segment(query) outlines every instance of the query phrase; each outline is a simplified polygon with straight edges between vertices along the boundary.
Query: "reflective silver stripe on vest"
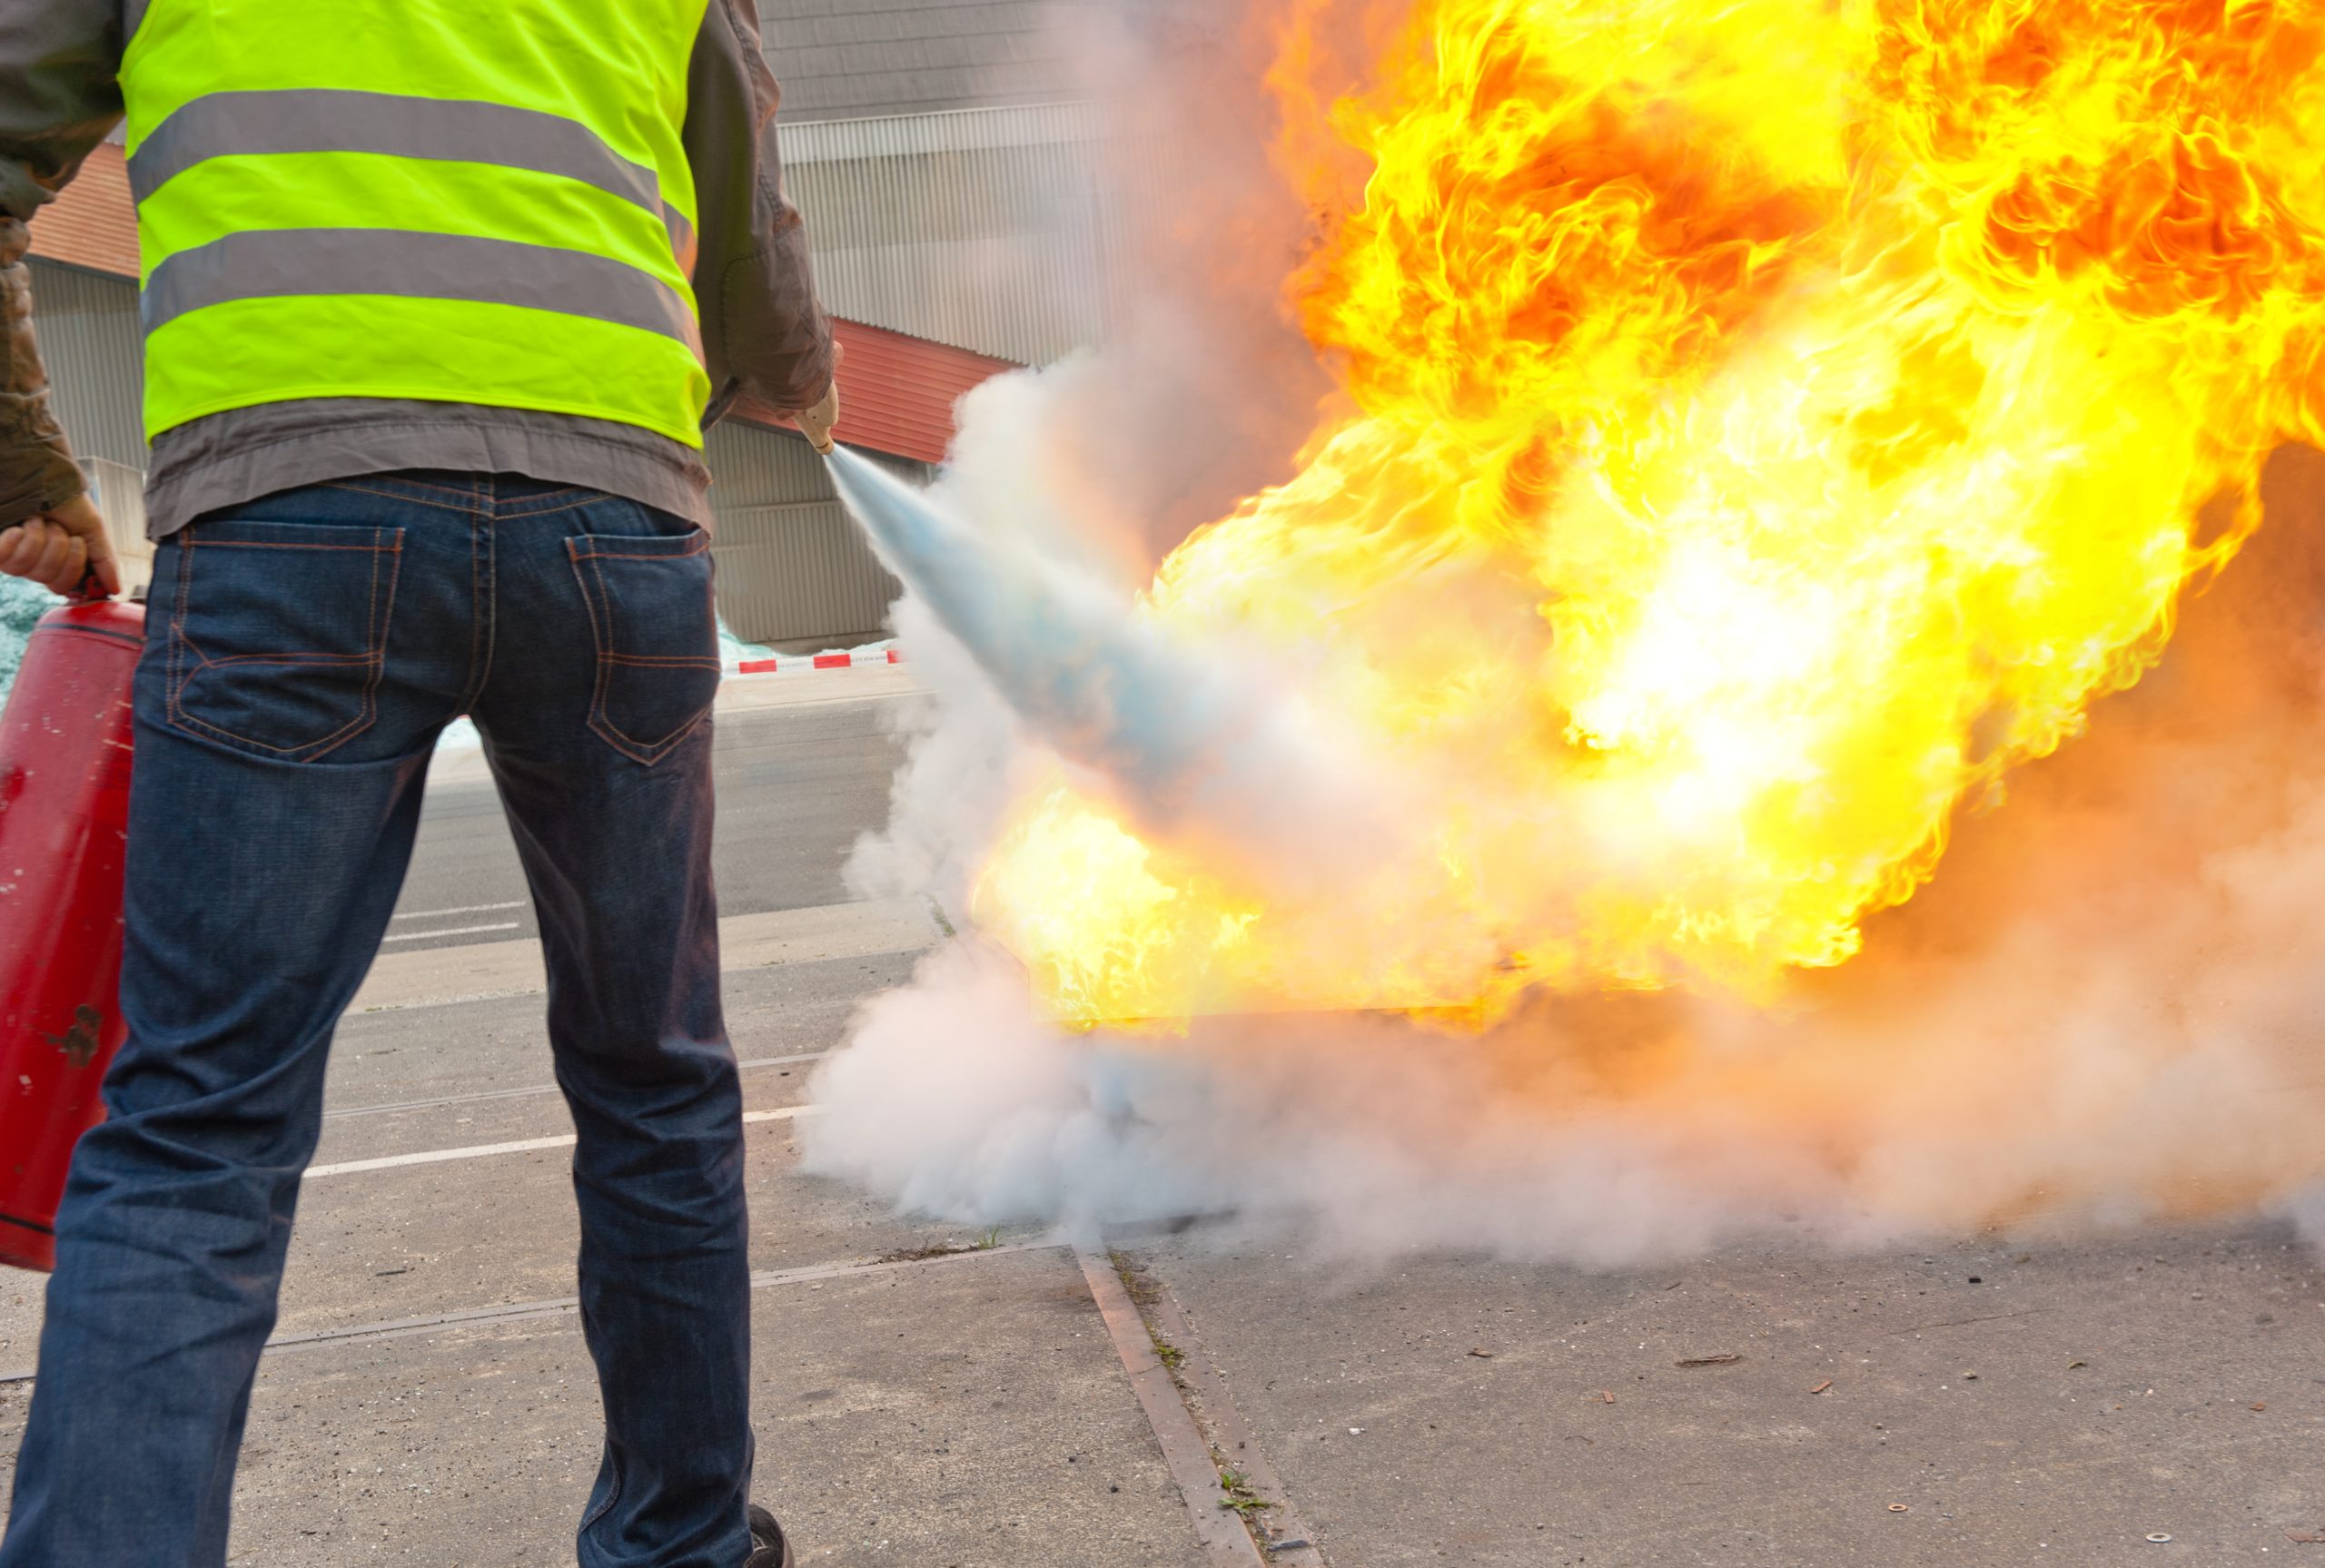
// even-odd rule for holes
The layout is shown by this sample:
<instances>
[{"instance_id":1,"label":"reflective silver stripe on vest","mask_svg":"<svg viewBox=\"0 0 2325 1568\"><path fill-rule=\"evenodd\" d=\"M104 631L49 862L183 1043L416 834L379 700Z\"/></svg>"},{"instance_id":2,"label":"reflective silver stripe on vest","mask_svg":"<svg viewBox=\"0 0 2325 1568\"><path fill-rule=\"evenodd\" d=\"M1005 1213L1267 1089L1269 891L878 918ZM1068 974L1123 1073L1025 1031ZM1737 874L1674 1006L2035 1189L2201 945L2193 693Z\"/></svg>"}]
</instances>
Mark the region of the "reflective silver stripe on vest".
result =
<instances>
[{"instance_id":1,"label":"reflective silver stripe on vest","mask_svg":"<svg viewBox=\"0 0 2325 1568\"><path fill-rule=\"evenodd\" d=\"M297 296L393 296L514 305L608 321L667 335L686 344L699 361L702 356L698 322L688 299L662 281L628 263L588 253L489 238L378 229L244 231L168 257L153 271L141 294L141 317L148 333L191 311L234 301Z\"/></svg>"},{"instance_id":2,"label":"reflective silver stripe on vest","mask_svg":"<svg viewBox=\"0 0 2325 1568\"><path fill-rule=\"evenodd\" d=\"M209 159L223 155L324 153L374 153L420 160L467 162L526 170L573 179L638 205L664 220L680 263L691 271L693 237L684 218L662 203L656 170L618 155L585 124L559 115L490 102L434 99L351 90L288 89L212 93L180 106L142 141L128 164L134 197L142 203L175 176Z\"/></svg>"}]
</instances>

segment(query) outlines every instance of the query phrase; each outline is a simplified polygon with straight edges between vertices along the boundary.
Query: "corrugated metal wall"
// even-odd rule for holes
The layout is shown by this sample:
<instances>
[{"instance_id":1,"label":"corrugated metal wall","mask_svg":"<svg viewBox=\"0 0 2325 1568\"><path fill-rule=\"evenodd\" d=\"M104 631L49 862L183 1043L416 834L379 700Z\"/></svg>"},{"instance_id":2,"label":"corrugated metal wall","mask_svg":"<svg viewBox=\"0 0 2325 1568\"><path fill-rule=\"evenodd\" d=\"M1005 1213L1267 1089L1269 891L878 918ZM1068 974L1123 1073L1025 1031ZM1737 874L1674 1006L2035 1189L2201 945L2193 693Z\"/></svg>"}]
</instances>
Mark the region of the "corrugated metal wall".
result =
<instances>
[{"instance_id":1,"label":"corrugated metal wall","mask_svg":"<svg viewBox=\"0 0 2325 1568\"><path fill-rule=\"evenodd\" d=\"M103 459L142 471L148 466L141 411L143 360L135 283L128 280L94 274L37 261L31 261L36 330L54 406L79 458Z\"/></svg>"},{"instance_id":2,"label":"corrugated metal wall","mask_svg":"<svg viewBox=\"0 0 2325 1568\"><path fill-rule=\"evenodd\" d=\"M770 644L816 641L842 644L880 636L901 585L879 562L837 499L823 463L800 438L729 423L710 433L707 453L717 479L710 496L718 520L714 541L720 611L731 630L747 640ZM930 466L895 459L875 459L915 482L926 482Z\"/></svg>"},{"instance_id":3,"label":"corrugated metal wall","mask_svg":"<svg viewBox=\"0 0 2325 1568\"><path fill-rule=\"evenodd\" d=\"M147 521L143 470L107 459L83 458L80 464L87 477L91 493L104 518L117 556L125 591L150 582L154 547L146 536Z\"/></svg>"},{"instance_id":4,"label":"corrugated metal wall","mask_svg":"<svg viewBox=\"0 0 2325 1568\"><path fill-rule=\"evenodd\" d=\"M146 539L143 479L149 456L142 431L143 355L134 282L36 261L31 261L36 331L54 408L107 523L122 564L125 587L136 587L150 578L152 550Z\"/></svg>"},{"instance_id":5,"label":"corrugated metal wall","mask_svg":"<svg viewBox=\"0 0 2325 1568\"><path fill-rule=\"evenodd\" d=\"M1044 364L1103 336L1108 319L1109 238L1122 231L1097 178L1095 118L1085 104L1050 104L780 125L786 189L803 213L824 302L838 315L1024 363Z\"/></svg>"}]
</instances>

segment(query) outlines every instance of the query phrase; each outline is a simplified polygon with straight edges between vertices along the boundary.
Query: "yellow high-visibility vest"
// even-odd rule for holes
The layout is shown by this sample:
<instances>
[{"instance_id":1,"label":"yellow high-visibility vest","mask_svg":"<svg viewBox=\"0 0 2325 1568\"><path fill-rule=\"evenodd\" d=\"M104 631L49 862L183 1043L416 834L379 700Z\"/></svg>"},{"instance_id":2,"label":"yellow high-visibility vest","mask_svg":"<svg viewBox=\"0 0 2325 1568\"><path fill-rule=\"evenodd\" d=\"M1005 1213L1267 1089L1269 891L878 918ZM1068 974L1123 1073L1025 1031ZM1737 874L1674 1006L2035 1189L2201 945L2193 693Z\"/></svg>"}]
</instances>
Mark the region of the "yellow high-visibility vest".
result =
<instances>
[{"instance_id":1,"label":"yellow high-visibility vest","mask_svg":"<svg viewBox=\"0 0 2325 1568\"><path fill-rule=\"evenodd\" d=\"M127 152L141 240L148 437L212 412L300 398L375 397L469 402L593 417L646 428L698 448L708 390L691 281L697 200L681 142L688 67L706 0L153 0L131 5L124 67Z\"/></svg>"}]
</instances>

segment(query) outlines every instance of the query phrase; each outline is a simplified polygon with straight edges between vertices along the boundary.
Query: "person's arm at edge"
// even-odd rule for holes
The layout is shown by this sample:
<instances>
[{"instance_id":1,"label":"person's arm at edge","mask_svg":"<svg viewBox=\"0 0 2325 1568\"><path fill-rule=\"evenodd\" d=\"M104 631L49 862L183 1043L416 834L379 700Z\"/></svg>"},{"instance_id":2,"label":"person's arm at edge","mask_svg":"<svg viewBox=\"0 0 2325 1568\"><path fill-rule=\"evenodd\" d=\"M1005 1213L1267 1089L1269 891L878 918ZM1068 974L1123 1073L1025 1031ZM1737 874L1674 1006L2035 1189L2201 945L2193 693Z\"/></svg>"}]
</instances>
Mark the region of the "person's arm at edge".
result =
<instances>
[{"instance_id":1,"label":"person's arm at edge","mask_svg":"<svg viewBox=\"0 0 2325 1568\"><path fill-rule=\"evenodd\" d=\"M780 92L762 52L755 0L710 0L690 65L685 143L697 188L698 250L693 273L713 394L707 427L743 396L777 411L796 415L811 412L831 399L836 357L829 322L816 300L803 223L783 192L775 123Z\"/></svg>"},{"instance_id":2,"label":"person's arm at edge","mask_svg":"<svg viewBox=\"0 0 2325 1568\"><path fill-rule=\"evenodd\" d=\"M118 69L123 39L119 0L12 0L0 10L0 572L32 577L63 592L73 587L93 565L107 592L119 591L118 570L99 518L50 402L32 322L28 220L69 181L121 116Z\"/></svg>"}]
</instances>

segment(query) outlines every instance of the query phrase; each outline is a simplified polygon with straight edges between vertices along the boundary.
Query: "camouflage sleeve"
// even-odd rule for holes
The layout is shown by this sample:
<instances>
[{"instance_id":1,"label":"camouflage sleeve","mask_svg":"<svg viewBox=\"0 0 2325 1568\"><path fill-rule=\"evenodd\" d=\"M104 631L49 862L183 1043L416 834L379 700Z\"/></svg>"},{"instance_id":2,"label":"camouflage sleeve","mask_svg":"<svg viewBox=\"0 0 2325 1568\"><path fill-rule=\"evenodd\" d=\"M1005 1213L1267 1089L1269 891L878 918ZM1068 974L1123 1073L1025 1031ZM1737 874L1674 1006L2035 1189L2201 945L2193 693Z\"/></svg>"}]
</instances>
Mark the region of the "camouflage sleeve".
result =
<instances>
[{"instance_id":1,"label":"camouflage sleeve","mask_svg":"<svg viewBox=\"0 0 2325 1568\"><path fill-rule=\"evenodd\" d=\"M30 242L27 225L19 218L0 214L0 528L51 509L84 493L85 485L52 408L33 329L30 271L24 259Z\"/></svg>"}]
</instances>

